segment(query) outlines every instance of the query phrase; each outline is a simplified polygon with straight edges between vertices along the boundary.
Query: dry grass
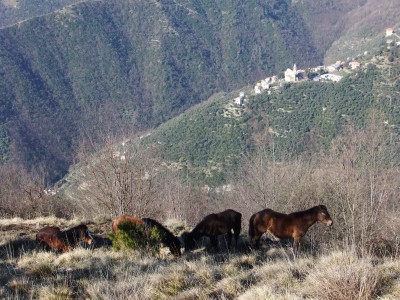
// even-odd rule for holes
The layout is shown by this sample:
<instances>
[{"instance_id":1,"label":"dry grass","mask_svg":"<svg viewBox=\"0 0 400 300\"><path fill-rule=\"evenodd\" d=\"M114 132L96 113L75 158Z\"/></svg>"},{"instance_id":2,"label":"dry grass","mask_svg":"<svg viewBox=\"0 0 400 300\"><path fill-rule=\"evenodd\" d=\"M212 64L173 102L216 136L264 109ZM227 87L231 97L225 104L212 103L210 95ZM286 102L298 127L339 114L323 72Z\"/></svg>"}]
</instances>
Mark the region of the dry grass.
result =
<instances>
[{"instance_id":1,"label":"dry grass","mask_svg":"<svg viewBox=\"0 0 400 300\"><path fill-rule=\"evenodd\" d=\"M316 263L316 265L312 272L308 275L305 281L309 294L321 300L327 299L336 299L340 300L351 299L357 299L362 300L373 299L379 295L387 282L385 282L386 278L379 268L374 267L370 257L363 258L359 258L355 255L351 253L341 252L335 252L327 256L320 258Z\"/></svg>"},{"instance_id":2,"label":"dry grass","mask_svg":"<svg viewBox=\"0 0 400 300\"><path fill-rule=\"evenodd\" d=\"M78 248L71 252L62 254L37 250L22 252L17 256L9 256L0 263L0 299L142 299L146 300L165 299L239 299L243 300L272 299L284 300L311 299L400 299L400 259L396 256L377 257L368 255L361 257L355 252L347 250L328 251L324 254L310 255L305 251L295 260L290 248L272 248L251 252L225 252L208 254L201 250L183 254L179 259L168 255L155 257L134 252L130 253L116 252L108 248L87 249ZM174 228L179 228L182 223L174 221Z\"/></svg>"},{"instance_id":3,"label":"dry grass","mask_svg":"<svg viewBox=\"0 0 400 300\"><path fill-rule=\"evenodd\" d=\"M70 253L58 255L51 253L38 252L24 255L9 263L14 264L19 271L10 277L5 288L1 292L7 295L18 294L21 299L29 299L29 295L36 294L39 299L79 299L83 297L91 299L301 299L305 297L309 299L375 299L378 295L384 299L395 299L399 295L400 259L382 259L375 261L372 257L360 258L349 252L334 252L330 255L318 257L301 257L295 260L279 257L272 258L266 253L207 255L209 254L188 255L178 259L161 259L153 257L137 257L102 249L89 250L77 249Z\"/></svg>"},{"instance_id":4,"label":"dry grass","mask_svg":"<svg viewBox=\"0 0 400 300\"><path fill-rule=\"evenodd\" d=\"M39 288L38 295L38 299L41 300L69 300L74 299L72 288L68 286L64 285L62 286L53 286L55 287L47 286L40 289Z\"/></svg>"}]
</instances>

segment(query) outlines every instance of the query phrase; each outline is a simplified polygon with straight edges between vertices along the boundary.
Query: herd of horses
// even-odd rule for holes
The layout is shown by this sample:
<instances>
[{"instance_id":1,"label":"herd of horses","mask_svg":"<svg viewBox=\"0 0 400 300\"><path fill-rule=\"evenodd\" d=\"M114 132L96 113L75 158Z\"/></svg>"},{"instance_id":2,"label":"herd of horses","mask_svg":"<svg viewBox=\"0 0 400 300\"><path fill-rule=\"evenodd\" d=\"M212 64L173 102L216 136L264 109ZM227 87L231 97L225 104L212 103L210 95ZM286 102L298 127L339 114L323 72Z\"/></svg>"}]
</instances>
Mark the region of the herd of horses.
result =
<instances>
[{"instance_id":1,"label":"herd of horses","mask_svg":"<svg viewBox=\"0 0 400 300\"><path fill-rule=\"evenodd\" d=\"M114 219L112 225L113 232L116 233L121 223L127 222L133 226L144 226L143 238L146 238L146 233L151 229L155 228L162 233L160 242L166 245L174 256L182 256L181 247L182 245L187 252L194 249L198 239L205 236L210 239L212 247L218 249L218 236L227 234L228 247L231 248L231 243L234 236L236 247L241 230L242 214L232 209L228 209L222 212L210 214L197 224L192 231L183 233L179 238L157 221L149 218L138 218L126 215L119 216ZM251 247L259 248L261 236L267 232L277 238L281 239L285 239L289 238L293 240L293 250L295 255L298 253L300 240L306 233L311 226L318 221L331 227L333 222L325 205L318 205L307 210L295 212L288 214L280 213L269 209L265 209L252 215L249 221L249 235ZM68 230L62 231L59 227L49 226L45 227L39 230L35 239L49 249L65 252L71 251L77 245L81 242L89 244L94 243L94 237L86 225L81 224Z\"/></svg>"}]
</instances>

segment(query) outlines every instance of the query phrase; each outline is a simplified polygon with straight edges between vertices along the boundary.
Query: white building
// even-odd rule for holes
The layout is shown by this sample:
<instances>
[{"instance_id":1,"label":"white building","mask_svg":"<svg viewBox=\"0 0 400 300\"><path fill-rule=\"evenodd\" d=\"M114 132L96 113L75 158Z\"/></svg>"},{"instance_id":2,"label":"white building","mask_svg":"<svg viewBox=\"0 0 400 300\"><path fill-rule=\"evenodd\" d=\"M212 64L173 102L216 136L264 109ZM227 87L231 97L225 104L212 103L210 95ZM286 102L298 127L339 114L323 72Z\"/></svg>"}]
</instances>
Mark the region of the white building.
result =
<instances>
[{"instance_id":1,"label":"white building","mask_svg":"<svg viewBox=\"0 0 400 300\"><path fill-rule=\"evenodd\" d=\"M284 73L285 78L285 82L295 82L297 79L297 69L296 64L294 64L293 69L294 70L292 70L288 68Z\"/></svg>"},{"instance_id":2,"label":"white building","mask_svg":"<svg viewBox=\"0 0 400 300\"><path fill-rule=\"evenodd\" d=\"M338 82L342 79L342 76L331 74L327 73L329 74L324 74L320 76L315 77L313 80L316 81L327 80L331 81Z\"/></svg>"},{"instance_id":3,"label":"white building","mask_svg":"<svg viewBox=\"0 0 400 300\"><path fill-rule=\"evenodd\" d=\"M360 68L361 64L360 63L356 61L353 61L349 63L350 68L352 69L356 69Z\"/></svg>"},{"instance_id":4,"label":"white building","mask_svg":"<svg viewBox=\"0 0 400 300\"><path fill-rule=\"evenodd\" d=\"M261 83L257 83L254 88L255 95L256 94L260 94L262 92L262 88Z\"/></svg>"},{"instance_id":5,"label":"white building","mask_svg":"<svg viewBox=\"0 0 400 300\"><path fill-rule=\"evenodd\" d=\"M234 103L240 106L241 105L242 105L245 99L245 95L244 92L240 92L239 96L234 99Z\"/></svg>"},{"instance_id":6,"label":"white building","mask_svg":"<svg viewBox=\"0 0 400 300\"><path fill-rule=\"evenodd\" d=\"M261 86L263 90L269 89L270 86L267 80L261 80Z\"/></svg>"}]
</instances>

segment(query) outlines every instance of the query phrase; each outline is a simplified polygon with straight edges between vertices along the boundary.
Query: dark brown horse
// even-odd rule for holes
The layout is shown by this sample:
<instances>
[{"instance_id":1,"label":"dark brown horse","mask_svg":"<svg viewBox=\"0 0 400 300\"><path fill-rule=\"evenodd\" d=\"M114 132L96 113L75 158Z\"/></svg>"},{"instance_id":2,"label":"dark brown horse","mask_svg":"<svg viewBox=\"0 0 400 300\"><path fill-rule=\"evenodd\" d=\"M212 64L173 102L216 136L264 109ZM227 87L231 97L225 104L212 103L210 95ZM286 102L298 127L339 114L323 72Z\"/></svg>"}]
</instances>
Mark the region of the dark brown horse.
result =
<instances>
[{"instance_id":1,"label":"dark brown horse","mask_svg":"<svg viewBox=\"0 0 400 300\"><path fill-rule=\"evenodd\" d=\"M208 215L199 223L196 226L190 233L185 232L182 236L185 246L185 250L192 250L195 246L196 239L205 236L209 237L212 245L215 250L218 246L218 236L223 234L227 234L228 243L228 247L231 248L231 241L234 234L235 240L235 245L237 246L238 239L241 229L241 213L231 209L229 209L219 213L215 213Z\"/></svg>"},{"instance_id":2,"label":"dark brown horse","mask_svg":"<svg viewBox=\"0 0 400 300\"><path fill-rule=\"evenodd\" d=\"M65 252L71 251L80 241L90 244L94 241L93 237L89 231L86 225L82 224L67 230L62 231L59 227L52 226L48 226L40 229L36 235L36 240L40 243L50 248L50 249Z\"/></svg>"},{"instance_id":3,"label":"dark brown horse","mask_svg":"<svg viewBox=\"0 0 400 300\"><path fill-rule=\"evenodd\" d=\"M278 238L292 238L294 243L293 248L295 254L298 253L300 240L306 233L310 226L311 226L318 221L330 226L331 226L333 222L327 210L326 206L322 205L318 205L307 210L286 214L276 212L270 209L265 209L252 215L249 222L249 234L252 245L258 248L260 239L263 233L268 232Z\"/></svg>"},{"instance_id":4,"label":"dark brown horse","mask_svg":"<svg viewBox=\"0 0 400 300\"><path fill-rule=\"evenodd\" d=\"M118 229L118 225L123 222L130 222L133 226L137 226L144 225L144 232L145 232L153 228L156 228L160 234L161 238L161 243L165 244L169 248L171 252L174 256L181 256L181 243L179 239L172 233L160 223L153 219L147 218L142 218L144 219L134 217L127 215L123 215L115 218L113 222L113 230L114 234Z\"/></svg>"}]
</instances>

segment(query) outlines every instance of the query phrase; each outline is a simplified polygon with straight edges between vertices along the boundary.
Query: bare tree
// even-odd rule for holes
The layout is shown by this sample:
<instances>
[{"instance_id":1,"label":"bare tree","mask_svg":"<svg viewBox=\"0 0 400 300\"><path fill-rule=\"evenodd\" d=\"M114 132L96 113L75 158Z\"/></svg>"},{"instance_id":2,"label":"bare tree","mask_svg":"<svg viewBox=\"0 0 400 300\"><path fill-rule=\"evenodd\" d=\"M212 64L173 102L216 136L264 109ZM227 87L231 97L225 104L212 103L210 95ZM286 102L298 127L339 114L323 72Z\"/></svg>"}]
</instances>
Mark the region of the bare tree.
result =
<instances>
[{"instance_id":1,"label":"bare tree","mask_svg":"<svg viewBox=\"0 0 400 300\"><path fill-rule=\"evenodd\" d=\"M363 245L373 237L382 236L395 240L399 238L400 228L398 224L399 205L398 198L398 187L400 183L398 154L398 147L393 135L389 126L385 125L384 118L381 114L375 111L371 111L365 129L358 129L354 126L347 126L344 132L333 141L329 152L316 154L306 161L300 158L284 161L278 161L266 155L262 148L255 156L244 159L240 174L235 184L237 193L237 198L242 204L244 214L250 214L267 207L284 212L289 212L304 209L321 203L327 205L335 222L334 231L327 237L336 243L340 241L347 245ZM325 234L317 226L312 230L317 234Z\"/></svg>"},{"instance_id":2,"label":"bare tree","mask_svg":"<svg viewBox=\"0 0 400 300\"><path fill-rule=\"evenodd\" d=\"M50 200L46 192L44 181L45 175L42 170L28 171L21 165L8 164L0 167L0 213L2 217L18 217L27 218L45 215L54 214L56 203Z\"/></svg>"},{"instance_id":3,"label":"bare tree","mask_svg":"<svg viewBox=\"0 0 400 300\"><path fill-rule=\"evenodd\" d=\"M79 186L74 188L75 190L72 196L86 211L95 214L113 215L128 214L132 214L136 216L142 216L157 215L161 209L157 196L160 189L160 180L161 174L164 170L157 152L154 148L149 148L140 150L127 140L118 144L109 145L101 151L81 162L80 181Z\"/></svg>"}]
</instances>

